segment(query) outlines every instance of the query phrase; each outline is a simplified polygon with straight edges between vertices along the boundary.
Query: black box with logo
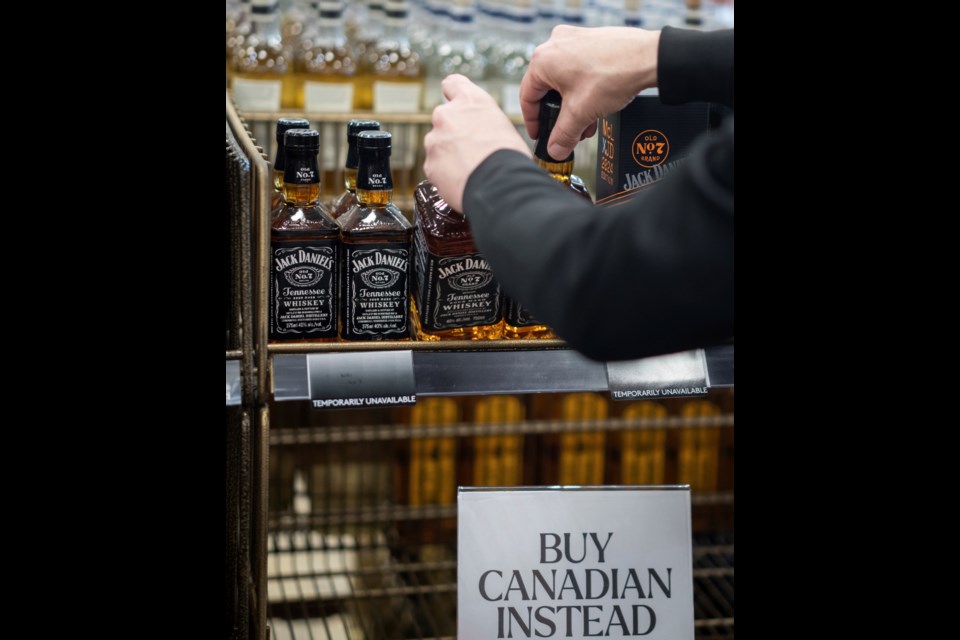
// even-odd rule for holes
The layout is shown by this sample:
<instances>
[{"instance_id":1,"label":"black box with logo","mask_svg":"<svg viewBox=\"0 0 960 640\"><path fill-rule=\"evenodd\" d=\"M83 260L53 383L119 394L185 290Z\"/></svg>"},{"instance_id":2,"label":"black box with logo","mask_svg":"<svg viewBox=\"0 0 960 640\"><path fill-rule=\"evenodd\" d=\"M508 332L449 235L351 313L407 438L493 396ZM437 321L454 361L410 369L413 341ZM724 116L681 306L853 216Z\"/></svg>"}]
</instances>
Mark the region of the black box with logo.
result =
<instances>
[{"instance_id":1,"label":"black box with logo","mask_svg":"<svg viewBox=\"0 0 960 640\"><path fill-rule=\"evenodd\" d=\"M677 166L689 152L694 140L710 127L711 105L703 102L674 105L663 104L657 95L642 95L637 97L621 111L601 117L598 126L598 141L596 195L596 204L609 207L624 202L638 190L653 184Z\"/></svg>"}]
</instances>

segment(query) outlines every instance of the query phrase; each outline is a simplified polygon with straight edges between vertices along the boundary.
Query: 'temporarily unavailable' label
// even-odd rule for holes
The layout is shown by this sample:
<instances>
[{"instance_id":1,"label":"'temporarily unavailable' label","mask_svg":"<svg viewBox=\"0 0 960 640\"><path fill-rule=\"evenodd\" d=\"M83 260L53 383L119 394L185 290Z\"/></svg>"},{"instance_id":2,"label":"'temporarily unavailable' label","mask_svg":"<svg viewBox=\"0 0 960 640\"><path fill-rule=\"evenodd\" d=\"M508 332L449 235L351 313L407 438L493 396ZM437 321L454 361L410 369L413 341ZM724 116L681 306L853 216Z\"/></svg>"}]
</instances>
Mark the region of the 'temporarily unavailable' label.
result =
<instances>
[{"instance_id":1,"label":"'temporarily unavailable' label","mask_svg":"<svg viewBox=\"0 0 960 640\"><path fill-rule=\"evenodd\" d=\"M607 363L608 384L612 399L617 400L632 400L706 395L708 391L706 376L705 353L702 349L637 360Z\"/></svg>"},{"instance_id":2,"label":"'temporarily unavailable' label","mask_svg":"<svg viewBox=\"0 0 960 640\"><path fill-rule=\"evenodd\" d=\"M309 393L313 407L319 409L401 405L415 404L416 398L412 351L393 351L308 354L307 359Z\"/></svg>"}]
</instances>

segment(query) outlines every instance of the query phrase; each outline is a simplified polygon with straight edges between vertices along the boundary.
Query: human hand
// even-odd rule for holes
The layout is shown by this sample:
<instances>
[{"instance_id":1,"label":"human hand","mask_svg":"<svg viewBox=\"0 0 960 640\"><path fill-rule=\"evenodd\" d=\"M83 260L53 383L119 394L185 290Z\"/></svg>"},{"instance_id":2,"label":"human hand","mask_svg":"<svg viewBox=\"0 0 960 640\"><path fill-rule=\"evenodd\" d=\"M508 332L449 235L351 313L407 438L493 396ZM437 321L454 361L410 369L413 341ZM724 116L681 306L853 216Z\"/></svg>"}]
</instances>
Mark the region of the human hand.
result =
<instances>
[{"instance_id":1,"label":"human hand","mask_svg":"<svg viewBox=\"0 0 960 640\"><path fill-rule=\"evenodd\" d=\"M451 74L442 81L442 92L449 102L439 105L433 110L432 119L433 127L423 139L426 152L423 171L447 203L454 209L462 212L463 195L467 181L474 170L492 153L501 149L514 149L531 157L529 147L491 96L463 75Z\"/></svg>"},{"instance_id":2,"label":"human hand","mask_svg":"<svg viewBox=\"0 0 960 640\"><path fill-rule=\"evenodd\" d=\"M567 157L578 141L595 133L597 119L602 115L618 111L624 107L642 90L657 85L657 60L660 32L628 27L587 28L559 25L553 29L549 39L536 48L520 87L520 102L527 132L533 140L538 136L539 102L550 88L558 90L562 98L562 109L547 146L548 153L555 158Z\"/></svg>"}]
</instances>

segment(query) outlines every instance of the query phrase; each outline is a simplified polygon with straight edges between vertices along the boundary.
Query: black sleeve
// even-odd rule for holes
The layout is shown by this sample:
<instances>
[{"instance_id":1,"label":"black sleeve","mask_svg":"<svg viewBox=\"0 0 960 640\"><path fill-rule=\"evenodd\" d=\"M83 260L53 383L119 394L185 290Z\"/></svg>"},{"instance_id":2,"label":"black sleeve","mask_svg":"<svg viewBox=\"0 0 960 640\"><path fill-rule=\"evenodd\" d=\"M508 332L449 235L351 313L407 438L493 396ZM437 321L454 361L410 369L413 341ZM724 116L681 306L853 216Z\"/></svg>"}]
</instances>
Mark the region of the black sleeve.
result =
<instances>
[{"instance_id":1,"label":"black sleeve","mask_svg":"<svg viewBox=\"0 0 960 640\"><path fill-rule=\"evenodd\" d=\"M658 51L658 90L662 102L666 104L678 104L695 101L718 102L734 108L734 30L700 31L664 27L661 32Z\"/></svg>"},{"instance_id":2,"label":"black sleeve","mask_svg":"<svg viewBox=\"0 0 960 640\"><path fill-rule=\"evenodd\" d=\"M464 196L464 210L471 224L479 251L487 258L506 292L530 308L535 317L549 325L575 349L596 360L631 359L705 346L733 337L734 224L733 207L733 118L729 117L722 128L703 135L683 164L654 186L638 192L628 203L608 209L596 207L562 188L528 158L513 150L501 150L491 155L469 176Z\"/></svg>"}]
</instances>

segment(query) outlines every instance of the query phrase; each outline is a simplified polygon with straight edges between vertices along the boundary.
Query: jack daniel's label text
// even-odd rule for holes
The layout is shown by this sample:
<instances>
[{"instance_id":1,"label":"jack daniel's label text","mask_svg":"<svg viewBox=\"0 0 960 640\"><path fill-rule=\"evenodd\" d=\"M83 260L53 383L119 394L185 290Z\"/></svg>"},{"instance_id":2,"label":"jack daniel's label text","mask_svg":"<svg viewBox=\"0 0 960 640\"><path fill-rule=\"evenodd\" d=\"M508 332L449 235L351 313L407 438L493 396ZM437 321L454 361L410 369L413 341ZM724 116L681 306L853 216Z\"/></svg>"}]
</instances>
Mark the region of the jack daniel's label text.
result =
<instances>
[{"instance_id":1,"label":"jack daniel's label text","mask_svg":"<svg viewBox=\"0 0 960 640\"><path fill-rule=\"evenodd\" d=\"M410 256L409 245L405 243L388 243L384 244L355 246L344 245L344 258L343 269L345 317L344 335L345 339L399 339L408 337L409 261Z\"/></svg>"},{"instance_id":2,"label":"jack daniel's label text","mask_svg":"<svg viewBox=\"0 0 960 640\"><path fill-rule=\"evenodd\" d=\"M336 239L288 244L276 244L272 247L270 290L271 301L270 334L271 339L289 339L296 336L307 338L321 338L336 337L337 284Z\"/></svg>"},{"instance_id":3,"label":"jack daniel's label text","mask_svg":"<svg viewBox=\"0 0 960 640\"><path fill-rule=\"evenodd\" d=\"M460 328L489 325L499 322L501 314L501 299L499 283L495 279L488 263L482 256L476 253L442 257L430 253L421 228L419 225L416 229L415 242L417 266L417 284L415 296L421 326L428 331L434 332Z\"/></svg>"}]
</instances>

